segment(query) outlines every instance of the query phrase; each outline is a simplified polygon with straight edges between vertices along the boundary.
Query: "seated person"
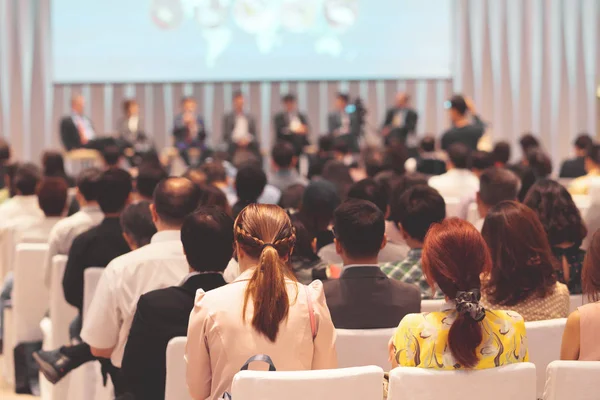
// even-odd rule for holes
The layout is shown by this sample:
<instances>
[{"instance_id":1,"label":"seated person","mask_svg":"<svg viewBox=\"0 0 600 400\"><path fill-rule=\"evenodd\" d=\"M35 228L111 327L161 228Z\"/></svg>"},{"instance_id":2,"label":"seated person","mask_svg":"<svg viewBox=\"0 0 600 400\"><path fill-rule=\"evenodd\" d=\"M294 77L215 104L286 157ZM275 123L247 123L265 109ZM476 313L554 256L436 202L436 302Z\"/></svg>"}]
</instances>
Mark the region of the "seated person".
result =
<instances>
[{"instance_id":1,"label":"seated person","mask_svg":"<svg viewBox=\"0 0 600 400\"><path fill-rule=\"evenodd\" d=\"M416 171L417 172L427 175L440 175L446 173L446 164L443 160L439 158L435 150L435 137L431 136L425 136L421 141L418 149L419 155L417 160Z\"/></svg>"},{"instance_id":2,"label":"seated person","mask_svg":"<svg viewBox=\"0 0 600 400\"><path fill-rule=\"evenodd\" d=\"M574 149L575 157L564 161L561 167L559 177L562 178L577 178L586 175L585 160L590 149L594 145L592 138L586 134L580 134L573 143Z\"/></svg>"},{"instance_id":3,"label":"seated person","mask_svg":"<svg viewBox=\"0 0 600 400\"><path fill-rule=\"evenodd\" d=\"M555 270L560 282L565 283L568 287L571 294L582 294L581 279L582 264L586 253L581 247L583 241L587 235L587 230L579 211L571 196L565 188L557 182L549 180L541 180L531 188L523 204L535 211L543 226L550 244L552 252L558 262Z\"/></svg>"},{"instance_id":4,"label":"seated person","mask_svg":"<svg viewBox=\"0 0 600 400\"><path fill-rule=\"evenodd\" d=\"M79 95L74 95L71 100L71 115L65 117L61 119L59 131L63 145L67 151L69 151L87 146L96 136L91 120L85 115L85 100L83 96Z\"/></svg>"},{"instance_id":5,"label":"seated person","mask_svg":"<svg viewBox=\"0 0 600 400\"><path fill-rule=\"evenodd\" d=\"M322 175L325 164L329 161L334 159L334 148L335 140L333 136L327 135L321 137L318 142L318 152L314 155L309 156L309 162L308 179L312 179L314 177Z\"/></svg>"},{"instance_id":6,"label":"seated person","mask_svg":"<svg viewBox=\"0 0 600 400\"><path fill-rule=\"evenodd\" d=\"M223 116L223 127L222 129L223 139L228 146L229 154L232 155L239 149L246 149L260 156L259 143L255 120L253 116L244 110L244 106L245 100L242 91L236 91L233 95L233 111Z\"/></svg>"},{"instance_id":7,"label":"seated person","mask_svg":"<svg viewBox=\"0 0 600 400\"><path fill-rule=\"evenodd\" d=\"M471 152L470 160L471 160L470 168L474 175L479 178L484 171L489 168L494 166L494 162L493 158L492 153L485 151L476 150L476 151Z\"/></svg>"},{"instance_id":8,"label":"seated person","mask_svg":"<svg viewBox=\"0 0 600 400\"><path fill-rule=\"evenodd\" d=\"M400 223L400 217L403 213L401 199L404 193L414 186L421 185L427 185L428 180L427 176L419 173L407 173L393 181L393 185L390 190L389 212L386 213L387 218L386 223L386 235L388 242L407 248L407 254L410 249L405 240L400 229L398 228ZM397 260L392 260L391 262L399 261Z\"/></svg>"},{"instance_id":9,"label":"seated person","mask_svg":"<svg viewBox=\"0 0 600 400\"><path fill-rule=\"evenodd\" d=\"M114 145L111 145L104 147L101 152L100 151L105 168L118 168L122 165L123 157L123 152L118 146Z\"/></svg>"},{"instance_id":10,"label":"seated person","mask_svg":"<svg viewBox=\"0 0 600 400\"><path fill-rule=\"evenodd\" d=\"M508 169L493 167L485 170L479 177L480 184L479 189L476 195L476 200L477 208L480 219L473 225L481 232L485 217L491 208L503 201L516 201L520 186L520 182L518 177Z\"/></svg>"},{"instance_id":11,"label":"seated person","mask_svg":"<svg viewBox=\"0 0 600 400\"><path fill-rule=\"evenodd\" d=\"M204 150L205 146L205 142L207 135L202 117L197 112L197 104L194 98L188 97L184 97L181 102L182 112L175 117L173 129L174 142L175 146L179 151L181 157L185 163L189 166L191 161L189 154L189 150L193 148Z\"/></svg>"},{"instance_id":12,"label":"seated person","mask_svg":"<svg viewBox=\"0 0 600 400\"><path fill-rule=\"evenodd\" d=\"M181 176L188 179L198 186L200 186L208 184L207 181L207 176L206 174L201 168L197 167L191 167L193 168L188 168L184 174Z\"/></svg>"},{"instance_id":13,"label":"seated person","mask_svg":"<svg viewBox=\"0 0 600 400\"><path fill-rule=\"evenodd\" d=\"M485 123L479 117L474 104L470 98L466 98L460 95L455 95L447 102L446 106L453 126L442 135L441 144L441 149L448 151L452 145L458 143L464 144L468 149L472 151L476 150L479 142L485 131L486 127Z\"/></svg>"},{"instance_id":14,"label":"seated person","mask_svg":"<svg viewBox=\"0 0 600 400\"><path fill-rule=\"evenodd\" d=\"M379 251L386 245L384 214L372 203L367 201L351 199L341 205L335 210L334 217L335 246L343 261L344 267L339 279L325 281L324 286L325 294L334 325L337 329L369 329L390 328L398 325L399 321L407 314L420 311L421 293L416 286L390 279L379 269L378 258Z\"/></svg>"},{"instance_id":15,"label":"seated person","mask_svg":"<svg viewBox=\"0 0 600 400\"><path fill-rule=\"evenodd\" d=\"M155 189L160 182L168 178L168 175L162 166L148 163L142 163L138 169L138 174L135 180L136 197L136 201L141 201L143 200L152 202L153 194Z\"/></svg>"},{"instance_id":16,"label":"seated person","mask_svg":"<svg viewBox=\"0 0 600 400\"><path fill-rule=\"evenodd\" d=\"M263 192L267 183L267 178L265 173L260 166L253 163L250 163L240 168L237 173L235 183L235 188L237 196L237 202L232 206L234 219L248 204L259 203L259 198Z\"/></svg>"},{"instance_id":17,"label":"seated person","mask_svg":"<svg viewBox=\"0 0 600 400\"><path fill-rule=\"evenodd\" d=\"M569 186L569 192L574 195L587 195L592 184L600 175L600 144L593 144L588 150L584 163L586 174L573 180Z\"/></svg>"},{"instance_id":18,"label":"seated person","mask_svg":"<svg viewBox=\"0 0 600 400\"><path fill-rule=\"evenodd\" d=\"M297 100L295 95L290 93L284 96L282 100L284 110L274 116L274 125L277 141L286 141L292 144L297 157L302 153L304 146L309 144L307 137L310 129L306 115L299 111L297 107Z\"/></svg>"},{"instance_id":19,"label":"seated person","mask_svg":"<svg viewBox=\"0 0 600 400\"><path fill-rule=\"evenodd\" d=\"M473 370L493 368L509 364L528 361L527 337L524 319L517 312L486 309L480 304L480 293L481 289L480 274L491 268L491 258L487 247L480 233L468 222L454 217L432 226L424 242L422 258L423 268L431 287L438 287L448 300L442 311L408 315L402 320L389 344L390 357L393 369L398 366L446 370Z\"/></svg>"},{"instance_id":20,"label":"seated person","mask_svg":"<svg viewBox=\"0 0 600 400\"><path fill-rule=\"evenodd\" d=\"M181 239L189 268L189 273L182 283L174 286L149 292L141 296L138 302L123 357L122 372L128 390L136 399L153 400L163 400L165 395L166 350L169 339L187 335L189 316L194 306L196 292L200 289L206 292L225 285L222 274L233 253L233 219L215 206L200 209L186 218L181 230Z\"/></svg>"},{"instance_id":21,"label":"seated person","mask_svg":"<svg viewBox=\"0 0 600 400\"><path fill-rule=\"evenodd\" d=\"M398 227L410 249L406 258L400 261L387 263L381 266L382 271L390 278L418 286L421 292L421 299L430 299L444 297L430 286L423 272L421 262L422 248L425 237L431 226L444 220L446 216L446 206L444 200L436 190L425 185L412 187L401 196L398 205L399 212L398 219Z\"/></svg>"},{"instance_id":22,"label":"seated person","mask_svg":"<svg viewBox=\"0 0 600 400\"><path fill-rule=\"evenodd\" d=\"M498 141L495 145L492 151L492 157L495 167L504 168L508 168L509 163L511 156L511 146L508 142L504 141Z\"/></svg>"},{"instance_id":23,"label":"seated person","mask_svg":"<svg viewBox=\"0 0 600 400\"><path fill-rule=\"evenodd\" d=\"M484 277L481 304L486 308L497 310L512 310L518 312L526 322L568 317L570 302L568 287L557 280L554 274L554 265L556 261L551 253L549 244L542 225L534 212L523 204L513 201L504 201L490 209L485 219L482 231L482 235L490 251L492 258L492 270Z\"/></svg>"},{"instance_id":24,"label":"seated person","mask_svg":"<svg viewBox=\"0 0 600 400\"><path fill-rule=\"evenodd\" d=\"M600 353L598 335L600 327L600 230L593 235L584 263L582 277L583 295L591 302L580 307L569 315L565 328L562 340L560 360L567 360L594 361L600 361Z\"/></svg>"},{"instance_id":25,"label":"seated person","mask_svg":"<svg viewBox=\"0 0 600 400\"><path fill-rule=\"evenodd\" d=\"M138 165L141 160L143 154L149 152L154 148L151 140L145 132L143 119L140 117L139 108L139 104L133 99L124 100L123 107L124 116L120 121L118 127L118 134L116 142L119 147L127 154L129 160L132 165ZM129 154L127 149L131 149L133 151Z\"/></svg>"},{"instance_id":26,"label":"seated person","mask_svg":"<svg viewBox=\"0 0 600 400\"><path fill-rule=\"evenodd\" d=\"M303 195L307 185L300 184L296 184L288 187L282 192L278 205L285 210L287 210L291 214L295 214L301 208Z\"/></svg>"},{"instance_id":27,"label":"seated person","mask_svg":"<svg viewBox=\"0 0 600 400\"><path fill-rule=\"evenodd\" d=\"M62 153L53 151L45 151L42 156L43 176L47 177L63 178L70 188L75 186L75 180L71 177L66 174L64 163L64 159Z\"/></svg>"},{"instance_id":28,"label":"seated person","mask_svg":"<svg viewBox=\"0 0 600 400\"><path fill-rule=\"evenodd\" d=\"M471 153L468 147L461 143L455 143L448 148L447 172L441 175L435 176L429 179L429 185L435 189L445 198L453 198L460 199L466 196L475 194L478 190L479 186L479 182L475 174L470 170L471 162Z\"/></svg>"},{"instance_id":29,"label":"seated person","mask_svg":"<svg viewBox=\"0 0 600 400\"><path fill-rule=\"evenodd\" d=\"M336 139L345 143L351 153L359 153L359 143L358 139L361 134L361 130L360 119L356 112L349 113L348 110L350 102L350 96L346 93L338 93L335 98L334 109L328 116L328 134L334 136Z\"/></svg>"},{"instance_id":30,"label":"seated person","mask_svg":"<svg viewBox=\"0 0 600 400\"><path fill-rule=\"evenodd\" d=\"M13 187L12 188L15 194L9 199L0 205L0 228L9 227L13 224L15 219L24 217L39 218L43 218L43 213L39 206L36 194L36 189L41 177L41 173L39 168L33 164L27 163L18 166L11 183Z\"/></svg>"},{"instance_id":31,"label":"seated person","mask_svg":"<svg viewBox=\"0 0 600 400\"><path fill-rule=\"evenodd\" d=\"M297 184L307 185L308 181L304 177L300 175L296 168L297 159L293 145L285 141L277 142L271 151L272 165L271 167L272 171L268 176L268 180L271 185L283 191L288 187Z\"/></svg>"},{"instance_id":32,"label":"seated person","mask_svg":"<svg viewBox=\"0 0 600 400\"><path fill-rule=\"evenodd\" d=\"M258 354L268 354L279 370L293 370L297 371L336 368L335 331L326 303L321 282L315 281L309 286L300 285L293 276L287 262L295 242L294 232L290 219L282 209L274 205L260 205L254 204L245 208L234 222L234 245L242 274L231 284L206 292L198 291L189 322L186 353L188 390L193 399L216 399L231 389L232 380L243 364L251 357Z\"/></svg>"}]
</instances>

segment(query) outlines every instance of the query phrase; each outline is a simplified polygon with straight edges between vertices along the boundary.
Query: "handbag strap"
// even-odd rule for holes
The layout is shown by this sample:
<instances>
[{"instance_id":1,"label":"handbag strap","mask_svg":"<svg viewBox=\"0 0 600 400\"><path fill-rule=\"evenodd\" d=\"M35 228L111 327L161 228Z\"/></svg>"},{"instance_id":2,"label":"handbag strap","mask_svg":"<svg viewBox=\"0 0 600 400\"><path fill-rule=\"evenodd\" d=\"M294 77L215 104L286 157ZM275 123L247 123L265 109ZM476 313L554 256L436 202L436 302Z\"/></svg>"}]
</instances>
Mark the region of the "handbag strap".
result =
<instances>
[{"instance_id":1,"label":"handbag strap","mask_svg":"<svg viewBox=\"0 0 600 400\"><path fill-rule=\"evenodd\" d=\"M308 286L304 286L306 295L307 296L307 300L309 312L309 316L313 341L315 340L317 333L316 324L316 320L312 301L312 297L310 292Z\"/></svg>"},{"instance_id":2,"label":"handbag strap","mask_svg":"<svg viewBox=\"0 0 600 400\"><path fill-rule=\"evenodd\" d=\"M259 361L267 363L269 366L269 371L274 372L272 371L276 371L276 369L272 360L268 355L263 354L259 354L249 358L239 371L241 371L248 370L249 366L250 363Z\"/></svg>"}]
</instances>

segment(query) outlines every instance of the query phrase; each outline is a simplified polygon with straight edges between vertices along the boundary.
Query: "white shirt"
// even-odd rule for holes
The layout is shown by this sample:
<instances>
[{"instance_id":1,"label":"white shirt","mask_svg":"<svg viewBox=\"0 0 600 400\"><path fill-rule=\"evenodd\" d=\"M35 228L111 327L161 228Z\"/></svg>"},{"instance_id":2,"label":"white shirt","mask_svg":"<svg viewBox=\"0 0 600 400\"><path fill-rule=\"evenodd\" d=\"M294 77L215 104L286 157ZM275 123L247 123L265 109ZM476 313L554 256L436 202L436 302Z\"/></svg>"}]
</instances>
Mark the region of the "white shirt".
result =
<instances>
[{"instance_id":1,"label":"white shirt","mask_svg":"<svg viewBox=\"0 0 600 400\"><path fill-rule=\"evenodd\" d=\"M251 140L251 136L249 132L249 123L247 118L243 114L241 115L237 114L235 118L235 123L234 128L232 134L232 142L236 143L242 140Z\"/></svg>"},{"instance_id":2,"label":"white shirt","mask_svg":"<svg viewBox=\"0 0 600 400\"><path fill-rule=\"evenodd\" d=\"M33 195L24 196L20 195L16 195L0 205L0 227L9 227L13 225L13 219L24 217L44 218L44 214L39 206L37 196Z\"/></svg>"},{"instance_id":3,"label":"white shirt","mask_svg":"<svg viewBox=\"0 0 600 400\"><path fill-rule=\"evenodd\" d=\"M105 268L90 306L85 318L81 336L84 342L95 348L105 349L114 348L111 358L113 365L121 367L124 350L138 301L141 295L153 290L160 289L179 284L189 271L189 266L186 260L180 238L180 231L159 231L152 238L150 244L116 258Z\"/></svg>"},{"instance_id":4,"label":"white shirt","mask_svg":"<svg viewBox=\"0 0 600 400\"><path fill-rule=\"evenodd\" d=\"M75 114L71 117L74 123L78 130L82 128L84 137L89 140L93 139L96 135L89 118L79 115Z\"/></svg>"},{"instance_id":5,"label":"white shirt","mask_svg":"<svg viewBox=\"0 0 600 400\"><path fill-rule=\"evenodd\" d=\"M132 115L128 120L127 122L128 128L131 133L136 133L138 132L139 122L139 116L137 115Z\"/></svg>"},{"instance_id":6,"label":"white shirt","mask_svg":"<svg viewBox=\"0 0 600 400\"><path fill-rule=\"evenodd\" d=\"M46 287L50 286L52 260L55 255L68 255L73 241L77 236L93 227L99 225L104 216L99 206L83 206L80 211L58 222L49 233L48 239L49 249L44 268L44 272Z\"/></svg>"},{"instance_id":7,"label":"white shirt","mask_svg":"<svg viewBox=\"0 0 600 400\"><path fill-rule=\"evenodd\" d=\"M346 113L345 112L341 114L340 119L341 124L339 130L339 135L344 135L349 133L350 131L350 116Z\"/></svg>"},{"instance_id":8,"label":"white shirt","mask_svg":"<svg viewBox=\"0 0 600 400\"><path fill-rule=\"evenodd\" d=\"M463 197L471 195L475 193L479 190L479 180L470 170L464 169L458 169L454 168L441 175L432 177L429 180L429 185L438 191L443 198L451 198L462 199Z\"/></svg>"}]
</instances>

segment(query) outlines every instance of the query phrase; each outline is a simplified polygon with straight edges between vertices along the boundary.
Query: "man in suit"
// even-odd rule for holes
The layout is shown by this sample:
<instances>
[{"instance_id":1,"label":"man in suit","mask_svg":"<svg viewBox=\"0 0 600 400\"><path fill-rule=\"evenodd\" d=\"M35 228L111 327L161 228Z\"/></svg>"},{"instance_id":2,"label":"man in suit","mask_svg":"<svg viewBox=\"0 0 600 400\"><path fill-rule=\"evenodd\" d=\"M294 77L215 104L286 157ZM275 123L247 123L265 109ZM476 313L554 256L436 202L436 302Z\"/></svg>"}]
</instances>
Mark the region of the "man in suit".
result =
<instances>
[{"instance_id":1,"label":"man in suit","mask_svg":"<svg viewBox=\"0 0 600 400\"><path fill-rule=\"evenodd\" d=\"M575 157L564 161L560 170L560 178L577 178L587 174L585 167L585 159L589 151L593 144L592 138L586 134L581 134L576 139L574 143Z\"/></svg>"},{"instance_id":2,"label":"man in suit","mask_svg":"<svg viewBox=\"0 0 600 400\"><path fill-rule=\"evenodd\" d=\"M117 144L127 157L131 165L138 165L140 161L142 154L151 151L153 146L151 141L144 131L144 124L139 111L139 104L133 99L124 100L123 106L124 116L120 121L118 127L118 131Z\"/></svg>"},{"instance_id":3,"label":"man in suit","mask_svg":"<svg viewBox=\"0 0 600 400\"><path fill-rule=\"evenodd\" d=\"M205 150L205 142L207 135L204 122L201 116L197 114L197 104L195 99L191 97L184 97L181 103L182 111L174 119L173 133L175 145L179 151L181 157L188 166L190 163L189 150L193 148L201 150Z\"/></svg>"},{"instance_id":4,"label":"man in suit","mask_svg":"<svg viewBox=\"0 0 600 400\"><path fill-rule=\"evenodd\" d=\"M358 141L361 131L360 121L356 111L348 113L349 95L344 93L338 93L335 100L334 111L329 114L328 119L328 132L338 140L346 142L351 152L355 153L359 153L359 145Z\"/></svg>"},{"instance_id":5,"label":"man in suit","mask_svg":"<svg viewBox=\"0 0 600 400\"><path fill-rule=\"evenodd\" d=\"M256 154L260 154L259 147L259 142L256 127L255 118L244 110L245 99L242 91L236 91L233 96L233 110L223 117L223 141L228 144L228 148L231 156L239 149L246 149Z\"/></svg>"},{"instance_id":6,"label":"man in suit","mask_svg":"<svg viewBox=\"0 0 600 400\"><path fill-rule=\"evenodd\" d=\"M207 291L226 285L222 274L231 258L233 251L233 219L217 207L206 207L187 217L181 229L181 239L186 257L190 267L189 274L180 285L157 290L144 294L139 299L125 350L122 367L123 378L127 383L127 391L137 399L155 400L164 399L166 367L166 350L168 342L173 338L187 335L189 316L193 308L197 289Z\"/></svg>"},{"instance_id":7,"label":"man in suit","mask_svg":"<svg viewBox=\"0 0 600 400\"><path fill-rule=\"evenodd\" d=\"M373 203L363 200L348 200L337 208L334 213L334 229L336 250L343 260L343 272L338 280L332 280L324 282L324 291L334 325L337 329L373 329L397 327L401 319L407 314L420 312L421 293L416 286L389 279L381 270L378 263L379 252L387 243L385 232L385 220L383 212Z\"/></svg>"},{"instance_id":8,"label":"man in suit","mask_svg":"<svg viewBox=\"0 0 600 400\"><path fill-rule=\"evenodd\" d=\"M60 123L60 134L63 145L67 151L84 147L96 136L91 120L86 116L84 115L85 101L82 95L75 95L71 100L71 106L72 110L71 115L64 117Z\"/></svg>"},{"instance_id":9,"label":"man in suit","mask_svg":"<svg viewBox=\"0 0 600 400\"><path fill-rule=\"evenodd\" d=\"M302 155L303 148L309 144L308 137L310 130L309 123L306 115L298 111L296 98L294 94L288 94L281 99L285 110L275 115L274 120L274 124L277 141L288 141L293 145L297 156Z\"/></svg>"},{"instance_id":10,"label":"man in suit","mask_svg":"<svg viewBox=\"0 0 600 400\"><path fill-rule=\"evenodd\" d=\"M386 116L382 128L382 133L385 139L385 144L388 145L394 142L399 142L404 144L408 135L415 133L418 119L418 113L408 105L409 97L406 93L401 92L396 95L395 106L387 110Z\"/></svg>"}]
</instances>

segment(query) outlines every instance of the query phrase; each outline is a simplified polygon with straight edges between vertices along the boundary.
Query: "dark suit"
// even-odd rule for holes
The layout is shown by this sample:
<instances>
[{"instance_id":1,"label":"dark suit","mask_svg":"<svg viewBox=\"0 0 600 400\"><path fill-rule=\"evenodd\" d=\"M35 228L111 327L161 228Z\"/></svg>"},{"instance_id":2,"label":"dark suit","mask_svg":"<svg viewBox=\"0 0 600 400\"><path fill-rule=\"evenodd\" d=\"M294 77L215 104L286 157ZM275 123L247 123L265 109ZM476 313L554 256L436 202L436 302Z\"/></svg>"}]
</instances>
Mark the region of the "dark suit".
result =
<instances>
[{"instance_id":1,"label":"dark suit","mask_svg":"<svg viewBox=\"0 0 600 400\"><path fill-rule=\"evenodd\" d=\"M576 157L576 158L565 160L562 165L560 171L559 178L577 178L586 175L587 173L585 169L585 157Z\"/></svg>"},{"instance_id":2,"label":"dark suit","mask_svg":"<svg viewBox=\"0 0 600 400\"><path fill-rule=\"evenodd\" d=\"M127 385L126 390L134 395L136 399L141 400L164 399L166 368L166 350L169 340L176 337L187 335L189 316L193 308L197 289L208 291L223 286L225 282L221 274L212 273L191 276L183 285L153 291L142 295L139 299L124 354L121 372Z\"/></svg>"},{"instance_id":3,"label":"dark suit","mask_svg":"<svg viewBox=\"0 0 600 400\"><path fill-rule=\"evenodd\" d=\"M60 130L61 140L66 150L69 151L83 147L80 136L79 130L74 121L72 116L67 116L62 118L60 124ZM81 117L89 121L90 126L92 126L91 121L85 116Z\"/></svg>"},{"instance_id":4,"label":"dark suit","mask_svg":"<svg viewBox=\"0 0 600 400\"><path fill-rule=\"evenodd\" d=\"M175 145L179 151L181 157L188 166L190 165L190 161L188 152L190 148L198 148L205 151L205 141L207 134L202 116L196 115L196 123L198 130L197 132L190 132L184 122L184 118L183 114L179 114L175 117L174 122L173 133Z\"/></svg>"},{"instance_id":5,"label":"dark suit","mask_svg":"<svg viewBox=\"0 0 600 400\"><path fill-rule=\"evenodd\" d=\"M358 266L345 269L338 280L329 280L324 283L324 290L329 310L335 327L339 329L373 329L397 327L402 318L407 314L420 312L421 294L417 286L390 279L376 266Z\"/></svg>"},{"instance_id":6,"label":"dark suit","mask_svg":"<svg viewBox=\"0 0 600 400\"><path fill-rule=\"evenodd\" d=\"M277 141L288 141L293 145L297 155L299 155L303 152L303 148L309 144L308 137L308 132L305 134L295 134L290 131L290 113L286 112L280 112L274 116L273 122ZM300 122L304 125L308 127L309 125L306 115L299 112L296 114Z\"/></svg>"},{"instance_id":7,"label":"dark suit","mask_svg":"<svg viewBox=\"0 0 600 400\"><path fill-rule=\"evenodd\" d=\"M349 118L349 132L345 134L340 134L339 130L342 126L342 113L338 111L329 114L328 119L328 132L337 139L345 141L348 145L351 152L359 152L359 147L358 140L361 132L361 128L357 113L347 114Z\"/></svg>"},{"instance_id":8,"label":"dark suit","mask_svg":"<svg viewBox=\"0 0 600 400\"><path fill-rule=\"evenodd\" d=\"M387 127L391 130L385 139L385 143L389 144L396 141L404 144L408 135L415 132L418 119L418 115L415 110L408 108L399 108L395 107L387 110L387 111L383 127ZM404 118L400 126L394 126L393 123L395 118L398 113Z\"/></svg>"},{"instance_id":9,"label":"dark suit","mask_svg":"<svg viewBox=\"0 0 600 400\"><path fill-rule=\"evenodd\" d=\"M428 157L426 158L418 158L416 171L423 174L432 176L444 174L446 171L446 163L440 159Z\"/></svg>"},{"instance_id":10,"label":"dark suit","mask_svg":"<svg viewBox=\"0 0 600 400\"><path fill-rule=\"evenodd\" d=\"M223 118L223 140L228 143L232 143L233 139L232 138L235 127L236 121L236 112L232 112L227 114ZM244 113L244 115L248 122L248 133L253 137L253 141L257 143L259 142L259 137L258 139L257 133L255 119L252 115Z\"/></svg>"}]
</instances>

